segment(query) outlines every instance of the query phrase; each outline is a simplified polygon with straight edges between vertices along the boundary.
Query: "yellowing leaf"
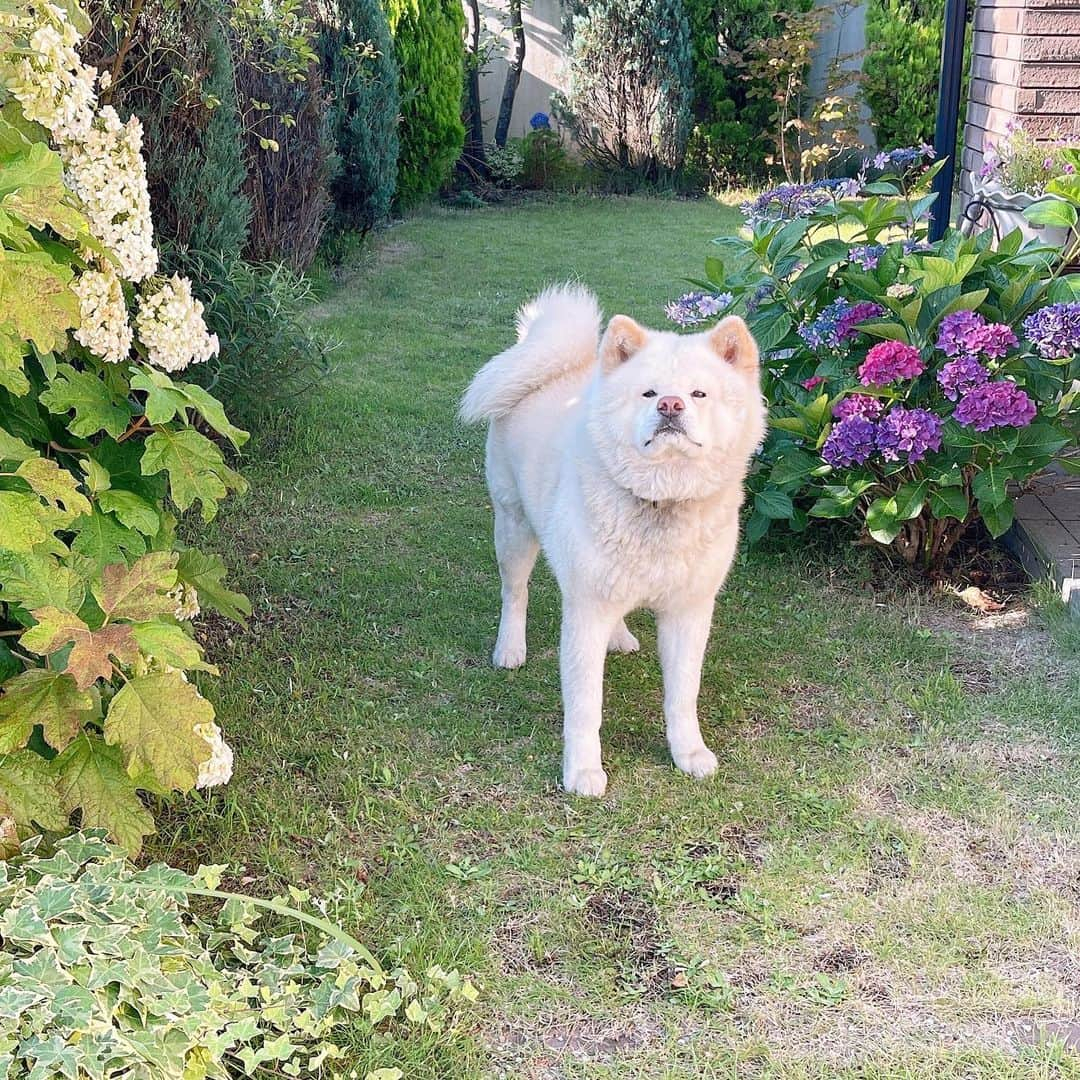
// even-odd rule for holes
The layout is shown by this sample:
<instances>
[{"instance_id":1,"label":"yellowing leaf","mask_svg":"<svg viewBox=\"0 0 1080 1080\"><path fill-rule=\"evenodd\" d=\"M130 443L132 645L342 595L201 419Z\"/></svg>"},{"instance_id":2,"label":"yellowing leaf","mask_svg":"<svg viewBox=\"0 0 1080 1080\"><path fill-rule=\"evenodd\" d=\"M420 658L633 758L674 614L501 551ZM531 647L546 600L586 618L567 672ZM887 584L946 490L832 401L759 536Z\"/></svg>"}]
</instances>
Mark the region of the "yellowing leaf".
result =
<instances>
[{"instance_id":1,"label":"yellowing leaf","mask_svg":"<svg viewBox=\"0 0 1080 1080\"><path fill-rule=\"evenodd\" d=\"M110 619L119 618L135 621L145 621L161 614L170 614L175 610L176 602L164 594L177 584L176 566L177 554L170 552L156 551L142 556L129 568L124 563L107 566L102 570L102 581L90 587L102 610Z\"/></svg>"},{"instance_id":2,"label":"yellowing leaf","mask_svg":"<svg viewBox=\"0 0 1080 1080\"><path fill-rule=\"evenodd\" d=\"M123 665L131 665L139 656L130 625L107 625L92 632L83 620L73 613L62 611L54 607L37 608L32 614L38 623L23 633L19 640L23 647L43 656L50 655L71 642L72 647L64 670L73 676L79 689L84 691L99 679L109 680L113 674L112 656Z\"/></svg>"},{"instance_id":3,"label":"yellowing leaf","mask_svg":"<svg viewBox=\"0 0 1080 1080\"><path fill-rule=\"evenodd\" d=\"M51 763L60 797L67 812L81 811L82 828L102 828L133 857L138 854L144 837L155 831L152 817L141 801L131 778L125 770L120 749L106 744L101 738L83 733Z\"/></svg>"},{"instance_id":4,"label":"yellowing leaf","mask_svg":"<svg viewBox=\"0 0 1080 1080\"><path fill-rule=\"evenodd\" d=\"M189 670L203 670L216 675L219 669L204 660L202 647L179 624L159 621L137 623L133 628L135 639L142 653L174 668Z\"/></svg>"},{"instance_id":5,"label":"yellowing leaf","mask_svg":"<svg viewBox=\"0 0 1080 1080\"><path fill-rule=\"evenodd\" d=\"M55 750L62 750L75 736L93 707L93 699L90 693L79 690L71 676L47 669L32 668L10 679L3 685L0 697L0 754L24 747L35 724L42 725L45 739Z\"/></svg>"},{"instance_id":6,"label":"yellowing leaf","mask_svg":"<svg viewBox=\"0 0 1080 1080\"><path fill-rule=\"evenodd\" d=\"M21 440L0 428L0 461L12 461L21 462L36 455L34 450Z\"/></svg>"},{"instance_id":7,"label":"yellowing leaf","mask_svg":"<svg viewBox=\"0 0 1080 1080\"><path fill-rule=\"evenodd\" d=\"M38 754L28 749L0 758L0 814L5 807L18 826L37 825L47 830L58 831L66 828L69 815L64 809L49 762Z\"/></svg>"},{"instance_id":8,"label":"yellowing leaf","mask_svg":"<svg viewBox=\"0 0 1080 1080\"><path fill-rule=\"evenodd\" d=\"M60 509L70 517L91 513L91 505L85 496L78 490L76 478L51 459L40 457L33 457L21 462L15 473L27 482L34 491L56 509Z\"/></svg>"},{"instance_id":9,"label":"yellowing leaf","mask_svg":"<svg viewBox=\"0 0 1080 1080\"><path fill-rule=\"evenodd\" d=\"M31 552L36 546L52 539L52 532L45 523L44 509L37 496L20 492L0 491L0 548L15 552Z\"/></svg>"},{"instance_id":10,"label":"yellowing leaf","mask_svg":"<svg viewBox=\"0 0 1080 1080\"><path fill-rule=\"evenodd\" d=\"M104 723L104 732L107 743L121 745L126 757L129 775L135 776L148 771L165 787L187 792L195 785L200 765L210 757L209 743L194 731L195 725L210 724L214 718L214 708L177 672L163 672L135 678L125 684L112 700Z\"/></svg>"},{"instance_id":11,"label":"yellowing leaf","mask_svg":"<svg viewBox=\"0 0 1080 1080\"><path fill-rule=\"evenodd\" d=\"M21 605L29 610L49 606L78 611L85 598L85 592L81 578L70 568L61 564L54 555L42 552L19 553L0 551L0 600Z\"/></svg>"},{"instance_id":12,"label":"yellowing leaf","mask_svg":"<svg viewBox=\"0 0 1080 1080\"><path fill-rule=\"evenodd\" d=\"M180 510L187 510L197 501L201 502L203 520L211 520L217 512L218 502L231 490L242 492L247 486L243 479L226 465L219 447L190 427L176 431L163 428L158 430L146 440L141 466L144 475L150 475L164 470L168 473L172 500Z\"/></svg>"},{"instance_id":13,"label":"yellowing leaf","mask_svg":"<svg viewBox=\"0 0 1080 1080\"><path fill-rule=\"evenodd\" d=\"M69 267L55 260L45 251L20 252L4 251L0 253L0 324L10 324L20 339L32 341L42 353L64 348L68 331L79 324L79 301L69 284L74 274Z\"/></svg>"}]
</instances>

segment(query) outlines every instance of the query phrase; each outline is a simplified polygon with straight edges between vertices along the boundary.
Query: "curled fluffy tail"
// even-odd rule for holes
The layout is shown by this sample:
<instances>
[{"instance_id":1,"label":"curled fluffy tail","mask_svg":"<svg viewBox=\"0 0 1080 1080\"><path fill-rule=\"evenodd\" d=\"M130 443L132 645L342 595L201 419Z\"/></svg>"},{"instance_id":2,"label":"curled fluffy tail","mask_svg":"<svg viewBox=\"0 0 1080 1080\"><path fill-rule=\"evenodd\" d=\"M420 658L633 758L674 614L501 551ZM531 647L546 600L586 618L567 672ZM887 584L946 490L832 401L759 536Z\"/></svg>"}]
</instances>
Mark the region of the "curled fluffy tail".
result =
<instances>
[{"instance_id":1,"label":"curled fluffy tail","mask_svg":"<svg viewBox=\"0 0 1080 1080\"><path fill-rule=\"evenodd\" d=\"M467 424L503 417L528 395L563 376L592 365L596 360L601 315L596 299L591 292L581 286L566 284L547 288L536 299L522 307L517 318L518 342L486 363L472 380L461 402L459 415Z\"/></svg>"}]
</instances>

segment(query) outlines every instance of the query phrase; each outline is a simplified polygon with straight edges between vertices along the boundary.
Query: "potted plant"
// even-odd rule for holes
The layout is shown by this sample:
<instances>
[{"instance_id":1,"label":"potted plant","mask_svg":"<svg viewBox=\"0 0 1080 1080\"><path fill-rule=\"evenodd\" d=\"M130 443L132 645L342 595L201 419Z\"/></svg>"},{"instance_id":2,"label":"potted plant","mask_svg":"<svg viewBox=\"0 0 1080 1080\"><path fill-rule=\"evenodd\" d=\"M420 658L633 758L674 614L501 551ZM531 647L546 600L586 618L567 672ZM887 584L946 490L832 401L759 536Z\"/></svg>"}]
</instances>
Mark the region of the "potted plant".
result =
<instances>
[{"instance_id":1,"label":"potted plant","mask_svg":"<svg viewBox=\"0 0 1080 1080\"><path fill-rule=\"evenodd\" d=\"M1068 159L1069 143L1065 140L1039 141L1025 131L1020 121L1009 121L1005 138L996 144L989 142L971 207L982 207L989 211L999 239L1019 228L1024 241L1035 239L1062 250L1069 240L1069 227L1058 222L1060 197L1048 189L1048 185L1055 177L1072 172L1075 168ZM1031 207L1039 208L1029 213Z\"/></svg>"}]
</instances>

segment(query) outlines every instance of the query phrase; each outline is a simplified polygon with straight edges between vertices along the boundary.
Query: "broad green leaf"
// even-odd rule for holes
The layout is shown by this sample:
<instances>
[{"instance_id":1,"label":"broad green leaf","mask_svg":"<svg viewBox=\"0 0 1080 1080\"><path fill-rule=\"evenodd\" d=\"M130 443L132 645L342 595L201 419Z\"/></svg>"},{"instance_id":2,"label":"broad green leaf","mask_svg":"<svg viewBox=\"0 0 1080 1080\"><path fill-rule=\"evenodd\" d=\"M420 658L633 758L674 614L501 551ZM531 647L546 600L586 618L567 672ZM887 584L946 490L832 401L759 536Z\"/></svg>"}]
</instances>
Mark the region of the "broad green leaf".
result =
<instances>
[{"instance_id":1,"label":"broad green leaf","mask_svg":"<svg viewBox=\"0 0 1080 1080\"><path fill-rule=\"evenodd\" d=\"M911 520L921 513L924 505L927 486L927 480L916 482L906 482L900 486L891 501L894 505L896 517L901 521Z\"/></svg>"},{"instance_id":2,"label":"broad green leaf","mask_svg":"<svg viewBox=\"0 0 1080 1080\"><path fill-rule=\"evenodd\" d=\"M243 623L252 613L251 603L243 594L230 590L225 584L227 569L219 556L204 553L194 548L187 548L180 553L176 569L179 581L195 589L201 605L212 608L233 621Z\"/></svg>"},{"instance_id":3,"label":"broad green leaf","mask_svg":"<svg viewBox=\"0 0 1080 1080\"><path fill-rule=\"evenodd\" d=\"M0 325L9 324L20 338L31 341L43 352L62 349L66 343L67 331L79 325L79 300L70 286L73 273L69 267L52 259L44 250L25 253L0 250Z\"/></svg>"},{"instance_id":4,"label":"broad green leaf","mask_svg":"<svg viewBox=\"0 0 1080 1080\"><path fill-rule=\"evenodd\" d=\"M1074 173L1052 178L1046 185L1047 192L1061 196L1074 204L1080 205L1080 174Z\"/></svg>"},{"instance_id":5,"label":"broad green leaf","mask_svg":"<svg viewBox=\"0 0 1080 1080\"><path fill-rule=\"evenodd\" d=\"M64 670L73 676L79 689L86 690L99 679L110 680L113 674L112 656L121 664L131 665L139 656L130 625L125 624L107 625L91 631L84 621L75 614L52 607L34 609L32 614L37 621L36 625L25 631L19 639L23 647L42 656L49 656L68 644L72 645Z\"/></svg>"},{"instance_id":6,"label":"broad green leaf","mask_svg":"<svg viewBox=\"0 0 1080 1080\"><path fill-rule=\"evenodd\" d=\"M35 143L27 151L6 157L0 164L0 210L39 230L50 227L58 234L70 240L91 239L86 218L70 204L71 198L64 184L62 163L58 155L42 143Z\"/></svg>"},{"instance_id":7,"label":"broad green leaf","mask_svg":"<svg viewBox=\"0 0 1080 1080\"><path fill-rule=\"evenodd\" d=\"M822 465L821 459L798 449L793 449L786 452L777 462L770 474L769 478L771 483L781 486L793 482L801 480L812 473Z\"/></svg>"},{"instance_id":8,"label":"broad green leaf","mask_svg":"<svg viewBox=\"0 0 1080 1080\"><path fill-rule=\"evenodd\" d=\"M882 497L875 500L868 508L866 514L866 525L869 533L874 540L884 545L889 545L898 535L903 524L897 514L895 501L890 498Z\"/></svg>"},{"instance_id":9,"label":"broad green leaf","mask_svg":"<svg viewBox=\"0 0 1080 1080\"><path fill-rule=\"evenodd\" d=\"M894 340L904 342L910 342L909 333L907 327L899 323L883 321L869 321L859 324L860 331L872 336L887 340Z\"/></svg>"},{"instance_id":10,"label":"broad green leaf","mask_svg":"<svg viewBox=\"0 0 1080 1080\"><path fill-rule=\"evenodd\" d=\"M0 551L0 600L20 605L29 610L40 607L51 606L74 611L80 608L85 598L85 589L81 578L70 568L64 565L53 555L37 551L20 553Z\"/></svg>"},{"instance_id":11,"label":"broad green leaf","mask_svg":"<svg viewBox=\"0 0 1080 1080\"><path fill-rule=\"evenodd\" d=\"M1078 218L1077 208L1069 203L1057 198L1053 199L1043 199L1031 204L1023 212L1024 217L1032 224L1058 228L1071 229L1077 224Z\"/></svg>"},{"instance_id":12,"label":"broad green leaf","mask_svg":"<svg viewBox=\"0 0 1080 1080\"><path fill-rule=\"evenodd\" d=\"M110 514L103 513L98 507L94 507L90 515L85 515L74 522L73 527L77 534L71 546L73 552L89 560L100 570L111 564L127 561L127 557L137 557L146 551L145 541L139 533L123 526Z\"/></svg>"},{"instance_id":13,"label":"broad green leaf","mask_svg":"<svg viewBox=\"0 0 1080 1080\"><path fill-rule=\"evenodd\" d=\"M984 522L991 535L996 538L1004 534L1012 525L1014 517L1014 507L1011 499L1007 499L996 506L980 506L980 511Z\"/></svg>"},{"instance_id":14,"label":"broad green leaf","mask_svg":"<svg viewBox=\"0 0 1080 1080\"><path fill-rule=\"evenodd\" d=\"M134 529L145 536L156 536L161 526L161 518L152 504L133 492L122 488L112 488L99 494L96 501L100 509L112 513L127 528Z\"/></svg>"},{"instance_id":15,"label":"broad green leaf","mask_svg":"<svg viewBox=\"0 0 1080 1080\"><path fill-rule=\"evenodd\" d=\"M745 530L745 537L748 544L752 546L762 539L771 527L772 519L756 511L747 519Z\"/></svg>"},{"instance_id":16,"label":"broad green leaf","mask_svg":"<svg viewBox=\"0 0 1080 1080\"><path fill-rule=\"evenodd\" d=\"M998 465L991 463L974 477L972 484L972 493L978 501L985 515L985 507L997 507L1006 500L1006 489L1007 475Z\"/></svg>"},{"instance_id":17,"label":"broad green leaf","mask_svg":"<svg viewBox=\"0 0 1080 1080\"><path fill-rule=\"evenodd\" d=\"M170 614L176 609L176 601L165 594L177 584L176 564L178 556L173 552L155 551L142 556L129 568L125 563L106 566L102 572L102 580L91 585L91 590L102 611L110 620L118 618L141 622L163 614Z\"/></svg>"},{"instance_id":18,"label":"broad green leaf","mask_svg":"<svg viewBox=\"0 0 1080 1080\"><path fill-rule=\"evenodd\" d=\"M0 461L7 461L22 462L30 458L35 457L37 452L21 440L0 428Z\"/></svg>"},{"instance_id":19,"label":"broad green leaf","mask_svg":"<svg viewBox=\"0 0 1080 1080\"><path fill-rule=\"evenodd\" d=\"M216 445L193 429L185 428L178 431L160 427L147 439L142 460L143 474L150 475L163 470L168 473L172 500L181 511L187 510L197 501L201 503L202 520L211 520L216 514L219 500L225 497L229 490L241 492L247 489L244 480L226 465L220 450Z\"/></svg>"},{"instance_id":20,"label":"broad green leaf","mask_svg":"<svg viewBox=\"0 0 1080 1080\"><path fill-rule=\"evenodd\" d=\"M762 354L767 354L778 346L785 339L792 328L792 321L789 315L783 313L767 319L758 319L752 323L751 330L754 338Z\"/></svg>"},{"instance_id":21,"label":"broad green leaf","mask_svg":"<svg viewBox=\"0 0 1080 1080\"><path fill-rule=\"evenodd\" d=\"M139 677L127 682L111 701L105 720L104 731L106 742L123 748L129 775L135 776L144 771L151 773L163 786L180 791L189 791L195 786L200 765L210 757L210 745L195 730L196 725L211 724L214 719L214 708L177 672L164 672Z\"/></svg>"},{"instance_id":22,"label":"broad green leaf","mask_svg":"<svg viewBox=\"0 0 1080 1080\"><path fill-rule=\"evenodd\" d=\"M27 394L31 386L24 370L24 343L7 328L0 326L0 387L4 388L17 397Z\"/></svg>"},{"instance_id":23,"label":"broad green leaf","mask_svg":"<svg viewBox=\"0 0 1080 1080\"><path fill-rule=\"evenodd\" d=\"M91 509L90 501L78 490L78 482L72 474L58 465L54 460L36 456L24 460L17 468L16 475L25 480L34 491L57 509L72 517L90 513Z\"/></svg>"},{"instance_id":24,"label":"broad green leaf","mask_svg":"<svg viewBox=\"0 0 1080 1080\"><path fill-rule=\"evenodd\" d=\"M945 288L961 284L974 267L978 259L978 255L968 254L951 259L928 255L918 259L917 269L913 269L913 276L921 276L921 288L924 293L933 293Z\"/></svg>"},{"instance_id":25,"label":"broad green leaf","mask_svg":"<svg viewBox=\"0 0 1080 1080\"><path fill-rule=\"evenodd\" d=\"M66 829L69 815L64 809L49 762L34 751L23 750L0 758L0 808L5 808L16 824L24 827L35 824L46 830L59 831Z\"/></svg>"},{"instance_id":26,"label":"broad green leaf","mask_svg":"<svg viewBox=\"0 0 1080 1080\"><path fill-rule=\"evenodd\" d=\"M930 505L933 515L937 518L951 517L961 522L966 520L969 510L969 503L968 498L962 487L950 486L937 488L930 493Z\"/></svg>"},{"instance_id":27,"label":"broad green leaf","mask_svg":"<svg viewBox=\"0 0 1080 1080\"><path fill-rule=\"evenodd\" d=\"M841 500L833 496L823 496L816 501L809 511L810 516L815 517L829 519L846 517L850 514L854 501Z\"/></svg>"},{"instance_id":28,"label":"broad green leaf","mask_svg":"<svg viewBox=\"0 0 1080 1080\"><path fill-rule=\"evenodd\" d=\"M35 547L52 539L52 531L46 524L45 508L36 495L18 492L0 491L0 548L15 552L31 552Z\"/></svg>"},{"instance_id":29,"label":"broad green leaf","mask_svg":"<svg viewBox=\"0 0 1080 1080\"><path fill-rule=\"evenodd\" d=\"M757 493L754 498L754 511L767 518L777 520L787 519L792 516L794 509L791 498L783 492L775 488L767 488L761 492Z\"/></svg>"},{"instance_id":30,"label":"broad green leaf","mask_svg":"<svg viewBox=\"0 0 1080 1080\"><path fill-rule=\"evenodd\" d=\"M134 637L142 653L174 668L188 670L203 670L216 675L219 669L204 660L202 647L179 624L156 620L136 624L133 628Z\"/></svg>"},{"instance_id":31,"label":"broad green leaf","mask_svg":"<svg viewBox=\"0 0 1080 1080\"><path fill-rule=\"evenodd\" d=\"M124 767L120 749L106 744L101 738L83 733L52 763L58 790L67 812L81 811L81 824L84 829L102 828L133 857L138 854L144 837L155 831L152 817L139 798L134 784Z\"/></svg>"},{"instance_id":32,"label":"broad green leaf","mask_svg":"<svg viewBox=\"0 0 1080 1080\"><path fill-rule=\"evenodd\" d=\"M68 422L68 428L76 437L87 438L102 430L115 437L122 435L134 414L131 406L124 400L115 396L98 376L88 371L79 371L67 364L58 366L57 377L40 396L41 402L53 413L59 415L75 412L74 418Z\"/></svg>"},{"instance_id":33,"label":"broad green leaf","mask_svg":"<svg viewBox=\"0 0 1080 1080\"><path fill-rule=\"evenodd\" d=\"M84 484L92 494L97 495L110 489L111 485L111 478L108 470L92 457L88 457L80 460L86 479Z\"/></svg>"},{"instance_id":34,"label":"broad green leaf","mask_svg":"<svg viewBox=\"0 0 1080 1080\"><path fill-rule=\"evenodd\" d=\"M5 683L0 698L0 754L23 748L35 724L42 725L46 742L56 750L62 750L74 737L93 708L93 699L90 693L79 690L71 676L44 668L31 668Z\"/></svg>"},{"instance_id":35,"label":"broad green leaf","mask_svg":"<svg viewBox=\"0 0 1080 1080\"><path fill-rule=\"evenodd\" d=\"M249 434L230 423L220 402L199 385L174 382L167 373L147 366L132 367L131 385L133 389L145 391L147 395L145 411L148 422L154 426L166 423L179 415L184 422L188 422L187 409L196 409L209 426L219 434L227 438L238 448L249 439Z\"/></svg>"}]
</instances>

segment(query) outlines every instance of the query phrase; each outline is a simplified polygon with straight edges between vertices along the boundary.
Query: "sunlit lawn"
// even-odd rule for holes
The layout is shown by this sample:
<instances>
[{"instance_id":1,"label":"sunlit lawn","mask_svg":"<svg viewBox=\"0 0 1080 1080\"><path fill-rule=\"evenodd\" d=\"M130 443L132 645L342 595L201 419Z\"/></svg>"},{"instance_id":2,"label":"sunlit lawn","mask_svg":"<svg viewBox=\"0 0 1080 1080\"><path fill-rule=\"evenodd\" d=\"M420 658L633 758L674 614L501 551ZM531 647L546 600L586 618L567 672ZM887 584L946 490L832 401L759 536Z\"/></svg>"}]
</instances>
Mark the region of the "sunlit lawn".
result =
<instances>
[{"instance_id":1,"label":"sunlit lawn","mask_svg":"<svg viewBox=\"0 0 1080 1080\"><path fill-rule=\"evenodd\" d=\"M351 1045L358 1070L398 1062L410 1077L1080 1077L1080 1064L1054 1043L1038 1047L1031 1026L1067 1035L1080 996L1080 865L1076 814L1080 702L1074 635L1021 606L996 618L970 616L918 591L836 537L760 550L736 567L717 613L702 695L703 726L722 763L714 779L696 783L671 768L660 729L660 684L650 617L633 617L643 653L610 660L606 704L607 797L601 802L568 798L558 789L557 593L543 571L532 593L529 665L515 674L489 669L499 598L482 470L482 433L456 424L455 402L475 367L511 340L514 309L545 282L575 276L595 287L605 308L660 324L663 304L700 271L709 238L736 227L737 214L713 202L569 200L472 211L431 210L390 229L356 272L330 291L314 317L343 342L335 375L298 404L294 435L256 439L244 468L253 492L229 511L210 540L235 566L257 609L248 632L213 629L224 677L213 690L239 765L232 785L203 808L182 804L167 816L154 855L244 865L251 889L303 883L332 898L332 912L388 963L457 967L477 974L484 996L456 1034L408 1036L402 1044Z\"/></svg>"}]
</instances>

